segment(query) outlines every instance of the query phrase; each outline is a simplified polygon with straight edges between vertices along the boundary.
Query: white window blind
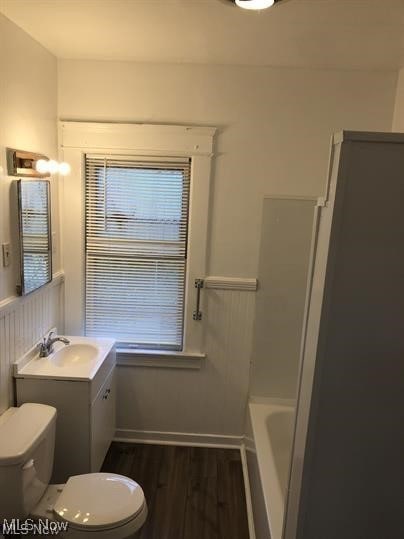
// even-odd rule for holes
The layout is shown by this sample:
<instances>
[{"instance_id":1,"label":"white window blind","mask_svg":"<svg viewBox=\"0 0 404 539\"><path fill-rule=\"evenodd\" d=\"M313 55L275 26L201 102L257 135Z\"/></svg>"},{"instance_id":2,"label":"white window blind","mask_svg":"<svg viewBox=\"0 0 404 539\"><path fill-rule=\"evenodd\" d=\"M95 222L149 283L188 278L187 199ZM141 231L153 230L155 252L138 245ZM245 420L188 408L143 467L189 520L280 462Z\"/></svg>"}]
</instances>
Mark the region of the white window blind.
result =
<instances>
[{"instance_id":1,"label":"white window blind","mask_svg":"<svg viewBox=\"0 0 404 539\"><path fill-rule=\"evenodd\" d=\"M85 161L86 189L86 334L94 336L111 336L127 346L156 349L181 350L183 343L184 296L186 269L190 170L190 159L168 159L160 160L112 156L87 155Z\"/></svg>"}]
</instances>

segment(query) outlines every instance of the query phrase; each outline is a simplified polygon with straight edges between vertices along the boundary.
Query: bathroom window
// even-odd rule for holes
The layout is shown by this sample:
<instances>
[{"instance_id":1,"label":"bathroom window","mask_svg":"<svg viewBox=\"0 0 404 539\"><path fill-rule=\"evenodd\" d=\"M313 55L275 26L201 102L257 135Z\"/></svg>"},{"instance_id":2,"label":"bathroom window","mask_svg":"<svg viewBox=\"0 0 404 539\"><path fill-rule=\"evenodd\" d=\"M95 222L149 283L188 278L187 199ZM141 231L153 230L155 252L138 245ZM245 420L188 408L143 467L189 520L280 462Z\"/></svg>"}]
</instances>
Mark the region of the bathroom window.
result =
<instances>
[{"instance_id":1,"label":"bathroom window","mask_svg":"<svg viewBox=\"0 0 404 539\"><path fill-rule=\"evenodd\" d=\"M191 163L189 158L138 158L87 154L85 158L85 224L86 228L85 249L86 286L85 295L85 326L87 335L113 337L123 346L130 348L179 351L183 349L185 297L186 280L190 174Z\"/></svg>"},{"instance_id":2,"label":"bathroom window","mask_svg":"<svg viewBox=\"0 0 404 539\"><path fill-rule=\"evenodd\" d=\"M64 228L63 256L65 276L65 330L68 334L110 336L118 340L117 361L125 365L178 366L182 368L198 368L198 360L205 355L204 346L205 327L208 320L205 291L201 293L202 320L194 319L197 297L196 280L206 278L206 263L211 175L215 127L62 121L60 125L61 157L71 165L71 174L62 180L62 209Z\"/></svg>"}]
</instances>

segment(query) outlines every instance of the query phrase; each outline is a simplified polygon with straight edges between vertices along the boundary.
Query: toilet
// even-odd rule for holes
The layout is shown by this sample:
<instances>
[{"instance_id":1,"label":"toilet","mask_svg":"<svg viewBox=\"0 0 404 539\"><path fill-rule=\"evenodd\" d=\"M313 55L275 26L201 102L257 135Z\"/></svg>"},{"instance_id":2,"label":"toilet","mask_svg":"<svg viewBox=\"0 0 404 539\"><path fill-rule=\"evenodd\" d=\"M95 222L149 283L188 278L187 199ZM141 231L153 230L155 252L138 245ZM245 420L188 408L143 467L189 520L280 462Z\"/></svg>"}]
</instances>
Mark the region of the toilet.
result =
<instances>
[{"instance_id":1,"label":"toilet","mask_svg":"<svg viewBox=\"0 0 404 539\"><path fill-rule=\"evenodd\" d=\"M46 520L63 523L68 529L60 533L59 537L74 539L123 539L135 537L147 518L147 505L142 488L133 480L120 475L109 473L92 473L70 477L64 485L49 485L53 466L56 420L57 412L54 407L40 404L27 403L17 408L10 408L0 416L0 522L26 518Z\"/></svg>"}]
</instances>

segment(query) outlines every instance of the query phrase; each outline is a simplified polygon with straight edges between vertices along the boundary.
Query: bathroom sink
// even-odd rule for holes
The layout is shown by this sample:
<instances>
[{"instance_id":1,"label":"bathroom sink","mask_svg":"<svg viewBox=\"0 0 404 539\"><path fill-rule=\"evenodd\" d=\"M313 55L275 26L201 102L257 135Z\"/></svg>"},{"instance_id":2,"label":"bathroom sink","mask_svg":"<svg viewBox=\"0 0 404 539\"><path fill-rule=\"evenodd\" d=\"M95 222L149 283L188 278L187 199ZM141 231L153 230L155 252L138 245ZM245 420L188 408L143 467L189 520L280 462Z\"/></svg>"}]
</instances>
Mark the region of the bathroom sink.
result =
<instances>
[{"instance_id":1,"label":"bathroom sink","mask_svg":"<svg viewBox=\"0 0 404 539\"><path fill-rule=\"evenodd\" d=\"M80 365L91 362L96 359L99 350L94 346L90 344L70 344L58 350L48 357L48 360L58 367L62 367Z\"/></svg>"},{"instance_id":2,"label":"bathroom sink","mask_svg":"<svg viewBox=\"0 0 404 539\"><path fill-rule=\"evenodd\" d=\"M92 380L100 370L107 369L111 357L115 363L114 340L107 338L98 338L79 336L62 336L71 343L66 345L58 339L54 344L54 350L48 357L40 357L39 350L39 343L30 350L23 356L16 361L13 366L15 378L38 378L45 379L47 378L65 380Z\"/></svg>"}]
</instances>

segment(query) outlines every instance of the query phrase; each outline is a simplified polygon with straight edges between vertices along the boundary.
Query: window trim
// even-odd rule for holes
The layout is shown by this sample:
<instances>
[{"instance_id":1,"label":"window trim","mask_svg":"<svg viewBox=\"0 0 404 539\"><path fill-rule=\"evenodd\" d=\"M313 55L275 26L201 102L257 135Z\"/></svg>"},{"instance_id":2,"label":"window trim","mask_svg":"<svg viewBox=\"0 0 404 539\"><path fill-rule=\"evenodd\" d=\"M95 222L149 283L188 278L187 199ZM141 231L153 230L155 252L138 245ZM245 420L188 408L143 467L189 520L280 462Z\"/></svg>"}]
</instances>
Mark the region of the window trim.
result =
<instances>
[{"instance_id":1,"label":"window trim","mask_svg":"<svg viewBox=\"0 0 404 539\"><path fill-rule=\"evenodd\" d=\"M198 278L206 278L206 260L211 167L215 128L140 124L116 124L61 121L59 130L61 158L71 165L72 170L71 175L61 179L62 259L65 275L65 326L67 334L80 335L84 334L85 268L85 184L84 155L90 153L106 153L112 156L119 155L161 157L183 157L191 159L191 183L189 203L188 248L188 260L186 278L184 328L184 346L181 354L194 354L199 355L203 353L204 320L195 322L191 317L195 306L195 294L194 281ZM130 350L132 356L138 355L135 350ZM161 357L161 351L156 351L156 357Z\"/></svg>"}]
</instances>

